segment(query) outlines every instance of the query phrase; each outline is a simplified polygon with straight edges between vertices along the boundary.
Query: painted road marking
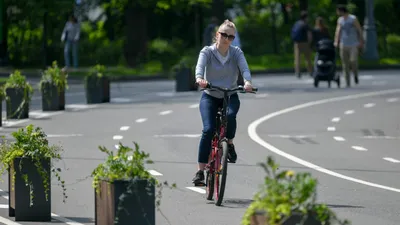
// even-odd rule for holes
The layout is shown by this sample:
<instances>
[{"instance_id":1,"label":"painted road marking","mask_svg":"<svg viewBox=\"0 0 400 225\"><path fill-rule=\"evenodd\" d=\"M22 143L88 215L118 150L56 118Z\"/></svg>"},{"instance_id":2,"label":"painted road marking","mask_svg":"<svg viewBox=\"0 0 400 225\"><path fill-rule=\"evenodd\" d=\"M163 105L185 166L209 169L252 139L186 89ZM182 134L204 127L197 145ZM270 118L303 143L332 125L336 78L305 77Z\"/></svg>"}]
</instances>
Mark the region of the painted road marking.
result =
<instances>
[{"instance_id":1,"label":"painted road marking","mask_svg":"<svg viewBox=\"0 0 400 225\"><path fill-rule=\"evenodd\" d=\"M126 98L111 98L110 101L112 103L127 103L132 101L132 99Z\"/></svg>"},{"instance_id":2,"label":"painted road marking","mask_svg":"<svg viewBox=\"0 0 400 225\"><path fill-rule=\"evenodd\" d=\"M114 135L113 138L113 140L119 140L123 139L123 136L119 135Z\"/></svg>"},{"instance_id":3,"label":"painted road marking","mask_svg":"<svg viewBox=\"0 0 400 225\"><path fill-rule=\"evenodd\" d=\"M197 103L198 104L193 104L188 107L190 108L199 108L199 104Z\"/></svg>"},{"instance_id":4,"label":"painted road marking","mask_svg":"<svg viewBox=\"0 0 400 225\"><path fill-rule=\"evenodd\" d=\"M149 173L154 176L162 176L162 174L154 170L148 170Z\"/></svg>"},{"instance_id":5,"label":"painted road marking","mask_svg":"<svg viewBox=\"0 0 400 225\"><path fill-rule=\"evenodd\" d=\"M286 138L301 138L299 139L303 138L316 137L316 135L289 135L275 134L271 134L267 136L271 137Z\"/></svg>"},{"instance_id":6,"label":"painted road marking","mask_svg":"<svg viewBox=\"0 0 400 225\"><path fill-rule=\"evenodd\" d=\"M344 141L346 140L342 137L340 136L334 136L336 137L332 137L337 141Z\"/></svg>"},{"instance_id":7,"label":"painted road marking","mask_svg":"<svg viewBox=\"0 0 400 225\"><path fill-rule=\"evenodd\" d=\"M344 114L349 115L354 113L354 110L348 110L344 112L346 113Z\"/></svg>"},{"instance_id":8,"label":"painted road marking","mask_svg":"<svg viewBox=\"0 0 400 225\"><path fill-rule=\"evenodd\" d=\"M339 122L340 121L340 117L334 117L334 119L333 117L331 121L334 122Z\"/></svg>"},{"instance_id":9,"label":"painted road marking","mask_svg":"<svg viewBox=\"0 0 400 225\"><path fill-rule=\"evenodd\" d=\"M199 193L204 194L206 193L206 190L202 189L203 188L193 187L185 187L188 189Z\"/></svg>"},{"instance_id":10,"label":"painted road marking","mask_svg":"<svg viewBox=\"0 0 400 225\"><path fill-rule=\"evenodd\" d=\"M201 137L202 134L165 134L163 135L154 135L154 137L180 137L195 138Z\"/></svg>"},{"instance_id":11,"label":"painted road marking","mask_svg":"<svg viewBox=\"0 0 400 225\"><path fill-rule=\"evenodd\" d=\"M376 105L374 104L376 103L368 103L363 106L366 108L370 108Z\"/></svg>"},{"instance_id":12,"label":"painted road marking","mask_svg":"<svg viewBox=\"0 0 400 225\"><path fill-rule=\"evenodd\" d=\"M120 127L121 132L122 131L125 131L129 129L131 127L127 126L124 126Z\"/></svg>"},{"instance_id":13,"label":"painted road marking","mask_svg":"<svg viewBox=\"0 0 400 225\"><path fill-rule=\"evenodd\" d=\"M7 219L3 217L0 217L0 221L2 224L9 225L22 225L19 223L17 223L11 220Z\"/></svg>"},{"instance_id":14,"label":"painted road marking","mask_svg":"<svg viewBox=\"0 0 400 225\"><path fill-rule=\"evenodd\" d=\"M327 131L336 131L336 128L334 127L329 127L328 126Z\"/></svg>"},{"instance_id":15,"label":"painted road marking","mask_svg":"<svg viewBox=\"0 0 400 225\"><path fill-rule=\"evenodd\" d=\"M115 145L115 149L117 149L117 151L120 147L120 145Z\"/></svg>"},{"instance_id":16,"label":"painted road marking","mask_svg":"<svg viewBox=\"0 0 400 225\"><path fill-rule=\"evenodd\" d=\"M398 101L398 98L389 98L388 97L387 102L394 102Z\"/></svg>"},{"instance_id":17,"label":"painted road marking","mask_svg":"<svg viewBox=\"0 0 400 225\"><path fill-rule=\"evenodd\" d=\"M136 120L137 123L141 123L147 121L147 118L141 118Z\"/></svg>"},{"instance_id":18,"label":"painted road marking","mask_svg":"<svg viewBox=\"0 0 400 225\"><path fill-rule=\"evenodd\" d=\"M160 115L166 115L172 113L172 110L165 110L167 111L163 111L158 114Z\"/></svg>"},{"instance_id":19,"label":"painted road marking","mask_svg":"<svg viewBox=\"0 0 400 225\"><path fill-rule=\"evenodd\" d=\"M358 151L367 151L367 149L363 147L359 146L352 146L352 148Z\"/></svg>"},{"instance_id":20,"label":"painted road marking","mask_svg":"<svg viewBox=\"0 0 400 225\"><path fill-rule=\"evenodd\" d=\"M59 221L63 222L69 225L85 225L83 224L78 222L65 218L53 213L51 213L52 218ZM0 222L5 223L7 225L22 225L18 223L16 223L13 221L7 222L10 221L2 217L0 217ZM8 200L9 199L8 194L9 193L5 191L0 189L0 192L7 193L7 195L5 194L0 195L2 197ZM6 220L3 220L4 219Z\"/></svg>"},{"instance_id":21,"label":"painted road marking","mask_svg":"<svg viewBox=\"0 0 400 225\"><path fill-rule=\"evenodd\" d=\"M400 163L400 161L392 158L386 157L382 159L395 163Z\"/></svg>"},{"instance_id":22,"label":"painted road marking","mask_svg":"<svg viewBox=\"0 0 400 225\"><path fill-rule=\"evenodd\" d=\"M400 139L400 137L386 136L363 136L360 138L371 139Z\"/></svg>"},{"instance_id":23,"label":"painted road marking","mask_svg":"<svg viewBox=\"0 0 400 225\"><path fill-rule=\"evenodd\" d=\"M313 106L329 103L366 97L389 94L394 93L399 93L400 89L393 89L387 90L374 92L364 93L353 95L344 96L325 99L310 102L298 105L275 112L264 116L254 121L249 125L248 130L248 134L252 140L270 151L302 165L329 175L333 176L350 181L369 186L400 193L400 189L395 188L374 183L366 181L348 176L329 170L304 160L289 154L283 151L268 143L259 137L256 130L258 126L264 122L281 115L301 109Z\"/></svg>"},{"instance_id":24,"label":"painted road marking","mask_svg":"<svg viewBox=\"0 0 400 225\"><path fill-rule=\"evenodd\" d=\"M255 97L258 98L264 98L270 96L267 94L256 94Z\"/></svg>"}]
</instances>

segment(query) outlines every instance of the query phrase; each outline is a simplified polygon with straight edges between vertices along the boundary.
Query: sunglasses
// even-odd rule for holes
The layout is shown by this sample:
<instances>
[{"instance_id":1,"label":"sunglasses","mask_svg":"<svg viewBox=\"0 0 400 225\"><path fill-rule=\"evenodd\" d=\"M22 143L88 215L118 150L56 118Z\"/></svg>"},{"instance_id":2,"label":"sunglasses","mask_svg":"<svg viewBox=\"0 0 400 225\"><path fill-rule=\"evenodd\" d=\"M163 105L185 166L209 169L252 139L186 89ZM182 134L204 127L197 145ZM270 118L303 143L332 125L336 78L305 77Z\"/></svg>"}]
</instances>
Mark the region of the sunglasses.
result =
<instances>
[{"instance_id":1,"label":"sunglasses","mask_svg":"<svg viewBox=\"0 0 400 225\"><path fill-rule=\"evenodd\" d=\"M222 37L229 40L229 41L233 41L235 38L235 36L233 35L228 35L227 33L219 32L218 32L221 36L222 34Z\"/></svg>"}]
</instances>

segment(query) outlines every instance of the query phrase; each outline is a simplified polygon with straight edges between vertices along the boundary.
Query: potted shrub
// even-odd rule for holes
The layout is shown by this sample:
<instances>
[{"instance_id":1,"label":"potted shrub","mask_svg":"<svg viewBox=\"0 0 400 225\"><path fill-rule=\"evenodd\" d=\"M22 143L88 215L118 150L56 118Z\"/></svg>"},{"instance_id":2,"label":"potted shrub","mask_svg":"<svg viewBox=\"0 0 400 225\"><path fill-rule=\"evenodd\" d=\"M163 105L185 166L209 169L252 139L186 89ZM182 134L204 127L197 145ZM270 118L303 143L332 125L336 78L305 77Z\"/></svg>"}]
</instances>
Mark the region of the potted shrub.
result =
<instances>
[{"instance_id":1,"label":"potted shrub","mask_svg":"<svg viewBox=\"0 0 400 225\"><path fill-rule=\"evenodd\" d=\"M4 85L5 93L6 107L7 119L24 119L29 118L29 106L33 92L32 86L26 81L26 77L22 75L19 70L15 70L14 73L10 74L9 78L7 80Z\"/></svg>"},{"instance_id":2,"label":"potted shrub","mask_svg":"<svg viewBox=\"0 0 400 225\"><path fill-rule=\"evenodd\" d=\"M289 170L285 170L278 172L278 166L271 157L268 157L267 162L260 164L267 174L260 190L255 195L254 200L246 211L242 221L242 225L295 225L299 224L318 225L339 224L351 224L346 220L339 220L336 216L334 212L329 209L325 204L316 204L316 190L317 180L312 178L310 173L295 173Z\"/></svg>"},{"instance_id":3,"label":"potted shrub","mask_svg":"<svg viewBox=\"0 0 400 225\"><path fill-rule=\"evenodd\" d=\"M105 66L103 65L97 64L97 65L91 68L89 72L85 77L85 88L87 103L90 104L94 104L106 102L109 102L110 98L110 83L108 78L106 77L105 72Z\"/></svg>"},{"instance_id":4,"label":"potted shrub","mask_svg":"<svg viewBox=\"0 0 400 225\"><path fill-rule=\"evenodd\" d=\"M65 109L65 91L68 87L67 79L68 75L66 70L59 68L56 61L54 61L51 66L47 70L43 71L40 83L39 84L39 88L42 94L42 111L56 111Z\"/></svg>"},{"instance_id":5,"label":"potted shrub","mask_svg":"<svg viewBox=\"0 0 400 225\"><path fill-rule=\"evenodd\" d=\"M52 160L57 160L61 159L60 153L62 148L54 145L50 146L45 134L40 127L35 127L31 124L25 128L21 128L17 131L11 134L15 138L15 142L9 143L4 139L0 147L0 162L2 165L0 170L3 175L8 170L9 198L9 217L15 217L15 221L51 221L51 173L54 173L63 190L64 203L67 197L66 192L65 183L61 178L59 173L62 169L53 167Z\"/></svg>"},{"instance_id":6,"label":"potted shrub","mask_svg":"<svg viewBox=\"0 0 400 225\"><path fill-rule=\"evenodd\" d=\"M155 197L161 197L161 191L163 186L168 186L172 188L176 187L176 185L169 186L167 182L159 183L145 168L145 163L152 163L152 161L146 159L150 156L143 151L139 151L138 143L134 143L135 149L125 146L120 143L116 153L104 147L99 147L100 151L106 153L107 157L106 161L93 170L92 175L94 177L93 184L95 191L95 225L108 225L112 224L125 225L132 225L132 220L137 224L155 225L155 208L160 205L160 200ZM156 195L155 191L156 187L160 188Z\"/></svg>"}]
</instances>

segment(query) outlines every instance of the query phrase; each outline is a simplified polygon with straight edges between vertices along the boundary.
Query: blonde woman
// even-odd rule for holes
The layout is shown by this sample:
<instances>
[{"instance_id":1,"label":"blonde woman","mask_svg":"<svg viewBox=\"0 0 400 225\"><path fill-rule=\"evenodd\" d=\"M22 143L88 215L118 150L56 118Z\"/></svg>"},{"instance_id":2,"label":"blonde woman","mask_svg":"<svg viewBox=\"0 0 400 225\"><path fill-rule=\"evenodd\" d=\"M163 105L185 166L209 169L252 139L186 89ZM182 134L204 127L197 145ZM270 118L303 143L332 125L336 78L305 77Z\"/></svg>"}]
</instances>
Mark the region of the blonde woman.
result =
<instances>
[{"instance_id":1,"label":"blonde woman","mask_svg":"<svg viewBox=\"0 0 400 225\"><path fill-rule=\"evenodd\" d=\"M215 34L214 44L210 46L205 46L200 52L196 67L195 75L196 81L200 87L205 88L209 82L217 86L228 88L236 87L239 73L240 72L244 79L244 86L247 92L252 90L251 78L251 74L246 60L244 54L240 48L236 46L231 46L232 41L235 39L236 28L234 23L226 19L218 28ZM215 120L218 108L223 102L223 93L216 91L205 90L201 97L199 107L203 125L202 135L199 146L198 155L198 170L192 180L195 186L204 186L204 168L208 162L208 158L211 150L212 138L215 128L216 121ZM228 139L228 146L229 148L228 159L231 164L236 162L237 156L233 142L236 130L236 116L240 107L240 101L237 93L230 94L230 101L227 114L228 120L228 126L226 135Z\"/></svg>"}]
</instances>

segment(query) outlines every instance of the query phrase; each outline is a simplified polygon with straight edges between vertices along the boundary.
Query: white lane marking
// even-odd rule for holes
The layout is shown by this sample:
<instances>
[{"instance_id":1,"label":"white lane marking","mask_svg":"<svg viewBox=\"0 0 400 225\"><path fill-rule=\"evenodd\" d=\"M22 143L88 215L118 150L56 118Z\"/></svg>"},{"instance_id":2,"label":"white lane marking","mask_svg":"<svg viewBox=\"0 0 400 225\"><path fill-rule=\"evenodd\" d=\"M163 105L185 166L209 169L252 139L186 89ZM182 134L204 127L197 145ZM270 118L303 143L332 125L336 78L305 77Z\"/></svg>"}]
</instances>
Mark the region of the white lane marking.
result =
<instances>
[{"instance_id":1,"label":"white lane marking","mask_svg":"<svg viewBox=\"0 0 400 225\"><path fill-rule=\"evenodd\" d=\"M387 102L394 102L398 101L398 98L389 98L388 97Z\"/></svg>"},{"instance_id":2,"label":"white lane marking","mask_svg":"<svg viewBox=\"0 0 400 225\"><path fill-rule=\"evenodd\" d=\"M172 113L172 110L165 110L167 111L163 111L158 114L160 115L166 115Z\"/></svg>"},{"instance_id":3,"label":"white lane marking","mask_svg":"<svg viewBox=\"0 0 400 225\"><path fill-rule=\"evenodd\" d=\"M312 137L316 137L316 135L287 135L275 134L271 134L267 136L271 137L286 138L303 138Z\"/></svg>"},{"instance_id":4,"label":"white lane marking","mask_svg":"<svg viewBox=\"0 0 400 225\"><path fill-rule=\"evenodd\" d=\"M121 132L122 131L125 131L129 129L131 127L127 126L124 126L120 127Z\"/></svg>"},{"instance_id":5,"label":"white lane marking","mask_svg":"<svg viewBox=\"0 0 400 225\"><path fill-rule=\"evenodd\" d=\"M363 147L359 146L352 146L352 148L358 151L367 151L367 149Z\"/></svg>"},{"instance_id":6,"label":"white lane marking","mask_svg":"<svg viewBox=\"0 0 400 225\"><path fill-rule=\"evenodd\" d=\"M344 114L349 115L354 113L354 110L348 110L344 112L346 113Z\"/></svg>"},{"instance_id":7,"label":"white lane marking","mask_svg":"<svg viewBox=\"0 0 400 225\"><path fill-rule=\"evenodd\" d=\"M199 106L198 102L197 104L193 104L188 107L190 108L198 108Z\"/></svg>"},{"instance_id":8,"label":"white lane marking","mask_svg":"<svg viewBox=\"0 0 400 225\"><path fill-rule=\"evenodd\" d=\"M162 174L154 170L148 170L149 173L154 176L162 176Z\"/></svg>"},{"instance_id":9,"label":"white lane marking","mask_svg":"<svg viewBox=\"0 0 400 225\"><path fill-rule=\"evenodd\" d=\"M370 108L376 105L374 104L376 103L368 103L363 106L366 108Z\"/></svg>"},{"instance_id":10,"label":"white lane marking","mask_svg":"<svg viewBox=\"0 0 400 225\"><path fill-rule=\"evenodd\" d=\"M1 224L10 225L21 225L21 224L8 219L0 216L0 220ZM8 209L8 204L7 207Z\"/></svg>"},{"instance_id":11,"label":"white lane marking","mask_svg":"<svg viewBox=\"0 0 400 225\"><path fill-rule=\"evenodd\" d=\"M337 141L344 141L346 140L342 137L340 136L334 136L336 137L332 137Z\"/></svg>"},{"instance_id":12,"label":"white lane marking","mask_svg":"<svg viewBox=\"0 0 400 225\"><path fill-rule=\"evenodd\" d=\"M110 101L112 103L127 103L132 101L132 99L126 98L111 98Z\"/></svg>"},{"instance_id":13,"label":"white lane marking","mask_svg":"<svg viewBox=\"0 0 400 225\"><path fill-rule=\"evenodd\" d=\"M400 161L392 158L386 157L385 157L382 159L395 163L400 163Z\"/></svg>"},{"instance_id":14,"label":"white lane marking","mask_svg":"<svg viewBox=\"0 0 400 225\"><path fill-rule=\"evenodd\" d=\"M123 139L123 136L119 135L114 135L113 138L113 140L119 140Z\"/></svg>"},{"instance_id":15,"label":"white lane marking","mask_svg":"<svg viewBox=\"0 0 400 225\"><path fill-rule=\"evenodd\" d=\"M114 146L116 150L117 148L117 151L120 147L120 145L115 145L116 146Z\"/></svg>"},{"instance_id":16,"label":"white lane marking","mask_svg":"<svg viewBox=\"0 0 400 225\"><path fill-rule=\"evenodd\" d=\"M4 209L9 208L9 205L7 204L0 204L0 208Z\"/></svg>"},{"instance_id":17,"label":"white lane marking","mask_svg":"<svg viewBox=\"0 0 400 225\"><path fill-rule=\"evenodd\" d=\"M141 123L147 121L147 118L141 118L136 120L137 123Z\"/></svg>"},{"instance_id":18,"label":"white lane marking","mask_svg":"<svg viewBox=\"0 0 400 225\"><path fill-rule=\"evenodd\" d=\"M199 193L204 194L206 193L206 190L202 189L203 188L193 187L185 187L188 189Z\"/></svg>"},{"instance_id":19,"label":"white lane marking","mask_svg":"<svg viewBox=\"0 0 400 225\"><path fill-rule=\"evenodd\" d=\"M363 136L360 138L371 139L400 139L400 137L386 136Z\"/></svg>"},{"instance_id":20,"label":"white lane marking","mask_svg":"<svg viewBox=\"0 0 400 225\"><path fill-rule=\"evenodd\" d=\"M52 218L59 221L63 222L69 225L83 225L83 224L69 219L62 217L54 213L51 213Z\"/></svg>"},{"instance_id":21,"label":"white lane marking","mask_svg":"<svg viewBox=\"0 0 400 225\"><path fill-rule=\"evenodd\" d=\"M256 94L255 97L258 98L264 98L270 96L267 94Z\"/></svg>"},{"instance_id":22,"label":"white lane marking","mask_svg":"<svg viewBox=\"0 0 400 225\"><path fill-rule=\"evenodd\" d=\"M336 131L336 128L334 127L329 127L328 126L327 131Z\"/></svg>"},{"instance_id":23,"label":"white lane marking","mask_svg":"<svg viewBox=\"0 0 400 225\"><path fill-rule=\"evenodd\" d=\"M166 134L164 135L154 135L154 137L180 137L195 138L201 137L201 134Z\"/></svg>"},{"instance_id":24,"label":"white lane marking","mask_svg":"<svg viewBox=\"0 0 400 225\"><path fill-rule=\"evenodd\" d=\"M83 224L78 222L65 218L53 213L51 213L52 218L59 221L63 222L69 225L85 225ZM8 225L21 225L18 223L16 223L13 221L10 222L2 220L3 217L0 217L0 222L4 223ZM0 192L4 192L0 196L8 200L9 199L8 194L8 192L5 191L0 189ZM7 194L5 194L6 192ZM14 223L11 223L12 222Z\"/></svg>"},{"instance_id":25,"label":"white lane marking","mask_svg":"<svg viewBox=\"0 0 400 225\"><path fill-rule=\"evenodd\" d=\"M334 117L334 119L333 117L331 121L334 122L339 122L340 121L340 117Z\"/></svg>"},{"instance_id":26,"label":"white lane marking","mask_svg":"<svg viewBox=\"0 0 400 225\"><path fill-rule=\"evenodd\" d=\"M264 116L254 121L249 125L248 130L248 134L252 140L268 150L286 158L295 162L302 165L321 172L332 176L365 185L382 189L386 190L400 193L400 189L395 188L374 183L355 178L338 173L324 168L289 154L281 150L266 142L258 135L256 130L259 125L266 121L278 116L300 109L327 103L335 102L373 96L400 92L400 89L392 89L388 90L351 95L319 100L306 103L298 105L275 112Z\"/></svg>"}]
</instances>

